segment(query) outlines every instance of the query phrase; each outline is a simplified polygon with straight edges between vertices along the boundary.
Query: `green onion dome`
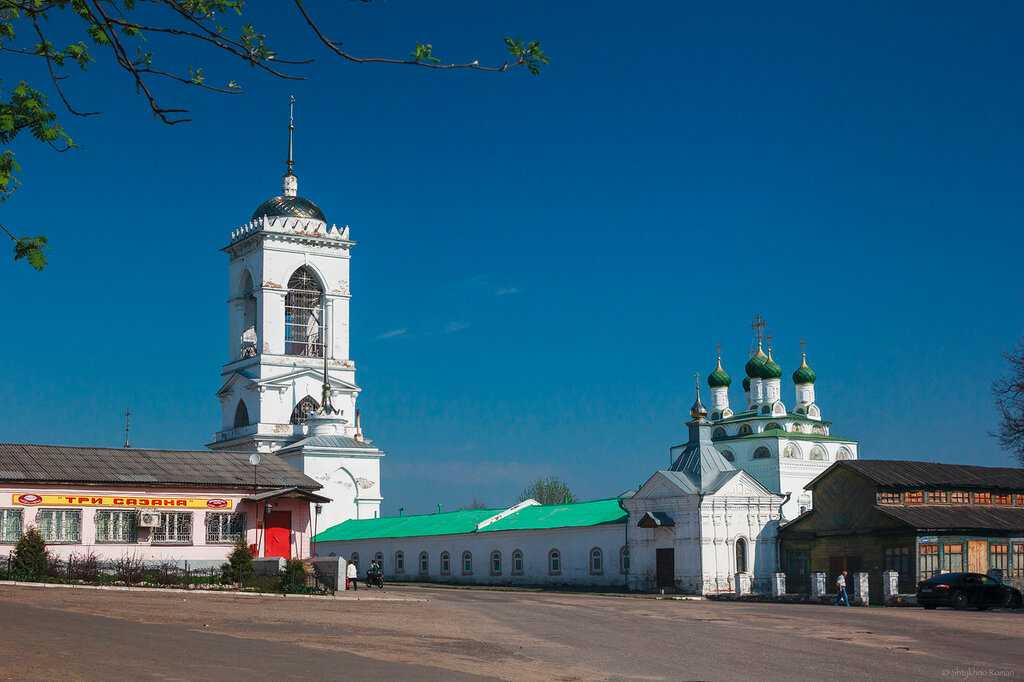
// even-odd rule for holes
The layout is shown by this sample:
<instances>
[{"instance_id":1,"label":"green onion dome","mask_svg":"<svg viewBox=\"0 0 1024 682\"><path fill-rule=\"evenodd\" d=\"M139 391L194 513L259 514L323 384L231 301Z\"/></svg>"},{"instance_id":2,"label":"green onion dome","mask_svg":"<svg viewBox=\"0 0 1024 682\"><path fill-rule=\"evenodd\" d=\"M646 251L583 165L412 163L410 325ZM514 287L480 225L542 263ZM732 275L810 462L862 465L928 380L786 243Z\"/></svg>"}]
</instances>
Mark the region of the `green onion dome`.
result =
<instances>
[{"instance_id":1,"label":"green onion dome","mask_svg":"<svg viewBox=\"0 0 1024 682\"><path fill-rule=\"evenodd\" d=\"M748 361L745 366L745 371L748 378L763 378L762 376L763 367L768 358L761 349L759 344L757 351Z\"/></svg>"},{"instance_id":2,"label":"green onion dome","mask_svg":"<svg viewBox=\"0 0 1024 682\"><path fill-rule=\"evenodd\" d=\"M761 379L780 379L782 375L782 368L773 360L771 349L770 346L767 359L761 367Z\"/></svg>"},{"instance_id":3,"label":"green onion dome","mask_svg":"<svg viewBox=\"0 0 1024 682\"><path fill-rule=\"evenodd\" d=\"M806 353L802 353L802 362L799 368L793 373L792 377L794 384L798 385L805 384L814 384L816 380L816 372L807 364Z\"/></svg>"},{"instance_id":4,"label":"green onion dome","mask_svg":"<svg viewBox=\"0 0 1024 682\"><path fill-rule=\"evenodd\" d=\"M714 388L729 387L731 384L731 378L722 366L720 355L717 361L717 365L714 371L708 376L707 381L709 387Z\"/></svg>"},{"instance_id":5,"label":"green onion dome","mask_svg":"<svg viewBox=\"0 0 1024 682\"><path fill-rule=\"evenodd\" d=\"M750 389L750 379L746 377L745 376L742 382L743 390L748 393L749 393Z\"/></svg>"}]
</instances>

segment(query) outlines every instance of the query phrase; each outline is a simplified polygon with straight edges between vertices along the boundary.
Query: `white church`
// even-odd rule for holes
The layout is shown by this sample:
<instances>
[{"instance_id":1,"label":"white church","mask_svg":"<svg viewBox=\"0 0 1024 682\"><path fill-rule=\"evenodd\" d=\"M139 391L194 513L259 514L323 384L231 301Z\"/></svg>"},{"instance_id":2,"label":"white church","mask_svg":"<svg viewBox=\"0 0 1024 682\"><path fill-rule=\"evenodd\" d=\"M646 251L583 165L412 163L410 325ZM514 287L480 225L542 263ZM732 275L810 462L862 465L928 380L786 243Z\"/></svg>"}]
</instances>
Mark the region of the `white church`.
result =
<instances>
[{"instance_id":1,"label":"white church","mask_svg":"<svg viewBox=\"0 0 1024 682\"><path fill-rule=\"evenodd\" d=\"M223 249L229 256L228 360L221 372L222 424L210 446L214 450L272 452L325 486L320 493L332 499L321 514L315 552L347 557L364 571L371 558L381 561L388 578L476 583L617 586L638 590L664 588L699 594L734 590L737 579L765 585L776 567L777 527L811 507L812 499L802 488L837 459L857 458L857 442L833 437L815 398L815 375L805 356L792 376L795 392L792 410L784 404L781 387L783 371L762 340L763 323L757 323L757 345L745 367L742 407L731 408L731 382L720 357L709 377L710 411L703 405L699 389L688 421L686 443L671 447L672 467L653 473L639 489L609 499L565 505L539 505L531 499L508 508L380 518L382 452L362 433L357 402L359 391L349 345L350 259L354 245L349 228L331 225L317 204L298 195L298 180L293 171L292 123L282 193L263 202Z\"/></svg>"}]
</instances>

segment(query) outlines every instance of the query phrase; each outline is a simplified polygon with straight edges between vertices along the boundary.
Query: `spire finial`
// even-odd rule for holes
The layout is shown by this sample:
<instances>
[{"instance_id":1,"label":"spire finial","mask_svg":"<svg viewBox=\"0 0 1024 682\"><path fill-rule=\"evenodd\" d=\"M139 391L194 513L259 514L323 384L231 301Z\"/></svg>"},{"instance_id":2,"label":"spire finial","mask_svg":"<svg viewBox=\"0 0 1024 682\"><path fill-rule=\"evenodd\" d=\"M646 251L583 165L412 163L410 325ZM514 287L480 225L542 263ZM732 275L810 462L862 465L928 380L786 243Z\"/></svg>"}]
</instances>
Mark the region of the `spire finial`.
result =
<instances>
[{"instance_id":1,"label":"spire finial","mask_svg":"<svg viewBox=\"0 0 1024 682\"><path fill-rule=\"evenodd\" d=\"M769 360L773 360L772 353L772 336L767 334L766 339L767 351Z\"/></svg>"},{"instance_id":2,"label":"spire finial","mask_svg":"<svg viewBox=\"0 0 1024 682\"><path fill-rule=\"evenodd\" d=\"M700 388L700 372L694 374L695 382L695 401L690 411L690 415L694 421L700 421L706 418L708 413L701 401Z\"/></svg>"},{"instance_id":3,"label":"spire finial","mask_svg":"<svg viewBox=\"0 0 1024 682\"><path fill-rule=\"evenodd\" d=\"M129 437L130 431L130 419L131 415L130 408L126 408L125 415L124 413L125 421L124 433L125 432L124 448L130 448L130 441Z\"/></svg>"},{"instance_id":4,"label":"spire finial","mask_svg":"<svg viewBox=\"0 0 1024 682\"><path fill-rule=\"evenodd\" d=\"M762 346L762 341L764 329L766 328L766 323L764 319L760 314L756 314L751 326L755 333L757 344L757 350L760 351Z\"/></svg>"},{"instance_id":5,"label":"spire finial","mask_svg":"<svg viewBox=\"0 0 1024 682\"><path fill-rule=\"evenodd\" d=\"M806 349L807 343L805 339L801 339L800 342L802 360L801 367L807 367L807 356Z\"/></svg>"},{"instance_id":6,"label":"spire finial","mask_svg":"<svg viewBox=\"0 0 1024 682\"><path fill-rule=\"evenodd\" d=\"M290 98L290 106L288 136L288 150L286 164L286 172L283 179L283 194L289 197L293 197L297 196L297 178L294 174L293 141L295 125L294 124L294 110L295 98L293 94Z\"/></svg>"},{"instance_id":7,"label":"spire finial","mask_svg":"<svg viewBox=\"0 0 1024 682\"><path fill-rule=\"evenodd\" d=\"M721 343L717 342L715 347L716 353L717 364L716 369L721 371L723 368L721 362Z\"/></svg>"}]
</instances>

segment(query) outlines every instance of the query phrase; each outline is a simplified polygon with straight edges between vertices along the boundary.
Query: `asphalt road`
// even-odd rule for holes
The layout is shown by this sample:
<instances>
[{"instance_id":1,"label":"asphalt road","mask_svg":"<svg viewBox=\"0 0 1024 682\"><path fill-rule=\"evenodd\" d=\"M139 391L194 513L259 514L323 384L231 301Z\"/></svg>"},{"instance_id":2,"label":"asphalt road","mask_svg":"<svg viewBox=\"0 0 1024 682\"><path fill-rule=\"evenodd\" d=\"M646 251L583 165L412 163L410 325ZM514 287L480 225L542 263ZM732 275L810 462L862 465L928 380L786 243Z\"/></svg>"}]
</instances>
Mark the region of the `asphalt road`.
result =
<instances>
[{"instance_id":1,"label":"asphalt road","mask_svg":"<svg viewBox=\"0 0 1024 682\"><path fill-rule=\"evenodd\" d=\"M0 586L0 678L21 680L78 679L302 679L391 680L530 679L759 680L1024 678L1024 612L926 611L914 608L859 608L682 601L591 595L413 587L397 587L352 599L324 601L144 592L109 592Z\"/></svg>"}]
</instances>

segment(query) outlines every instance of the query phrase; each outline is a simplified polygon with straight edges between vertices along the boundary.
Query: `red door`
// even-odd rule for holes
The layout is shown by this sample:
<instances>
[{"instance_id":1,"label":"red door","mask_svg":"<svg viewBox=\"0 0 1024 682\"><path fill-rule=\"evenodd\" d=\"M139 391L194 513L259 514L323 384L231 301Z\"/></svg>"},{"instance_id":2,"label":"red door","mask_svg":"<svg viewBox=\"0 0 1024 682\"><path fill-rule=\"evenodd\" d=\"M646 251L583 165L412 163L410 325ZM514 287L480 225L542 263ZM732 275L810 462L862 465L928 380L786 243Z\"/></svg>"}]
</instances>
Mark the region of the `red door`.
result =
<instances>
[{"instance_id":1,"label":"red door","mask_svg":"<svg viewBox=\"0 0 1024 682\"><path fill-rule=\"evenodd\" d=\"M274 511L267 515L265 519L265 557L282 557L286 559L291 559L291 511Z\"/></svg>"}]
</instances>

